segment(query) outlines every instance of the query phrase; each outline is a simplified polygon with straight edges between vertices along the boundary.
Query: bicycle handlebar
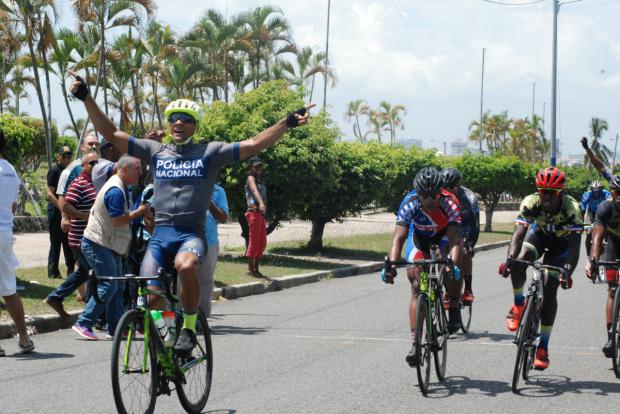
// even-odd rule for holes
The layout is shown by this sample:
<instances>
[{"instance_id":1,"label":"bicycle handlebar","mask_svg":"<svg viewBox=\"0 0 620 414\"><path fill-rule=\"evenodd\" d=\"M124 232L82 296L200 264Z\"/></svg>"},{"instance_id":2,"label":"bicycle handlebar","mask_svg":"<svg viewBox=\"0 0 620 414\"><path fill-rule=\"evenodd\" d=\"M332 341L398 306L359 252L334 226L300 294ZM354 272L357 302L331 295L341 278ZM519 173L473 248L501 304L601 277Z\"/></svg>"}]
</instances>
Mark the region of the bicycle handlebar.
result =
<instances>
[{"instance_id":1,"label":"bicycle handlebar","mask_svg":"<svg viewBox=\"0 0 620 414\"><path fill-rule=\"evenodd\" d=\"M542 269L550 270L554 270L560 273L563 276L560 278L560 282L563 288L565 289L569 287L569 280L568 269L551 265L540 263L542 262L524 260L520 259L515 259L507 258L507 265L509 261L516 263L520 263L532 267L537 270L544 270Z\"/></svg>"},{"instance_id":2,"label":"bicycle handlebar","mask_svg":"<svg viewBox=\"0 0 620 414\"><path fill-rule=\"evenodd\" d=\"M92 295L95 300L99 305L104 303L101 299L98 293L98 281L115 282L125 281L138 284L148 280L161 280L166 299L173 303L177 303L177 300L172 293L171 286L173 280L171 275L165 272L163 268L159 268L157 276L140 276L132 274L126 274L123 276L113 277L115 276L96 276L93 270L89 270L89 295Z\"/></svg>"},{"instance_id":3,"label":"bicycle handlebar","mask_svg":"<svg viewBox=\"0 0 620 414\"><path fill-rule=\"evenodd\" d=\"M402 259L394 261L390 261L386 256L385 260L385 264L388 266L392 265L396 266L409 264L418 265L446 264L453 267L454 263L451 258L443 259L437 259L433 260L429 259L425 259L415 260L411 261L406 259Z\"/></svg>"}]
</instances>

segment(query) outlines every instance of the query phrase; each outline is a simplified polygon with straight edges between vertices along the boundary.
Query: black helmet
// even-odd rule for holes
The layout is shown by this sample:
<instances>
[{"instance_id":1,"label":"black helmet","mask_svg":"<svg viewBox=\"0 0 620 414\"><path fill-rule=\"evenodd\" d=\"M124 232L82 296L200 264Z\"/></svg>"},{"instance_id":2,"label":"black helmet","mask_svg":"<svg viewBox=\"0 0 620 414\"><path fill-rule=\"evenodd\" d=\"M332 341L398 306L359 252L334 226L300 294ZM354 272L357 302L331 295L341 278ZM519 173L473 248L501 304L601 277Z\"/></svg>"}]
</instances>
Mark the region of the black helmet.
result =
<instances>
[{"instance_id":1,"label":"black helmet","mask_svg":"<svg viewBox=\"0 0 620 414\"><path fill-rule=\"evenodd\" d=\"M620 190L620 175L619 175L612 177L612 179L610 182L610 189L613 190Z\"/></svg>"},{"instance_id":2,"label":"black helmet","mask_svg":"<svg viewBox=\"0 0 620 414\"><path fill-rule=\"evenodd\" d=\"M441 175L437 169L430 167L426 167L419 171L414 180L414 186L417 192L423 194L435 194L439 192L443 185L443 180Z\"/></svg>"},{"instance_id":3,"label":"black helmet","mask_svg":"<svg viewBox=\"0 0 620 414\"><path fill-rule=\"evenodd\" d=\"M459 184L462 177L460 171L455 168L450 167L442 170L441 174L443 178L444 186L448 188L452 188Z\"/></svg>"}]
</instances>

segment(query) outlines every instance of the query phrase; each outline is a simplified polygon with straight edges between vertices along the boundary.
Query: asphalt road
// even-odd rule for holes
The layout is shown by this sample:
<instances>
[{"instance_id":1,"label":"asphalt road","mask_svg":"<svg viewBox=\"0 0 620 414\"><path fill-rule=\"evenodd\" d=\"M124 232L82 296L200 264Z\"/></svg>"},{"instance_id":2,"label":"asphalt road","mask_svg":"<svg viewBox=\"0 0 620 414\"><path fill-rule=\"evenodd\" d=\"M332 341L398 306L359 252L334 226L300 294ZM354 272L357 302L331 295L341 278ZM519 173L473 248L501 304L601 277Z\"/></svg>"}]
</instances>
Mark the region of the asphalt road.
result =
<instances>
[{"instance_id":1,"label":"asphalt road","mask_svg":"<svg viewBox=\"0 0 620 414\"><path fill-rule=\"evenodd\" d=\"M521 395L515 395L509 390L515 354L512 335L505 330L503 321L512 297L510 283L496 275L498 264L505 253L504 248L477 254L475 258L476 277L474 284L476 299L471 334L455 336L449 346L447 380L439 384L433 374L430 396L423 397L416 385L415 371L406 365L403 358L410 348L407 317L408 284L401 272L394 286L383 285L376 274L325 281L279 292L245 298L215 305L213 319L215 358L214 382L206 413L374 413L449 412L469 413L492 412L512 413L532 411L550 413L618 412L620 382L611 371L611 361L604 358L600 350L605 340L603 312L604 286L585 281L581 262L572 291L559 291L559 310L550 344L551 367L545 372L533 372L531 382L524 385ZM0 359L0 413L49 413L114 412L109 373L110 342L86 342L78 340L70 330L35 336L37 354L17 357L15 340L0 341L9 356ZM156 413L182 412L177 396L158 398Z\"/></svg>"}]
</instances>

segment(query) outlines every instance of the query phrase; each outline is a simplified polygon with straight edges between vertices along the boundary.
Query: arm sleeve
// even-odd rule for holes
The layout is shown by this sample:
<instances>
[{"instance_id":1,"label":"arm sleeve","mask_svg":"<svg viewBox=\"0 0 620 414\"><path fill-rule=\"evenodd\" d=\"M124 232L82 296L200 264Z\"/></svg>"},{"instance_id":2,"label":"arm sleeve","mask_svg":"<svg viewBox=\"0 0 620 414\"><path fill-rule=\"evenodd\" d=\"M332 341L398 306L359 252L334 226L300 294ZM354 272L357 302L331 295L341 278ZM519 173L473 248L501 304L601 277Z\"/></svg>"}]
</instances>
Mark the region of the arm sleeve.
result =
<instances>
[{"instance_id":1,"label":"arm sleeve","mask_svg":"<svg viewBox=\"0 0 620 414\"><path fill-rule=\"evenodd\" d=\"M403 201L399 210L397 213L396 222L397 225L408 227L412 224L412 212L415 207L413 201Z\"/></svg>"},{"instance_id":2,"label":"arm sleeve","mask_svg":"<svg viewBox=\"0 0 620 414\"><path fill-rule=\"evenodd\" d=\"M66 183L63 190L63 194L66 194L67 191L72 182L80 175L82 171L82 165L78 165L71 169L71 170Z\"/></svg>"},{"instance_id":3,"label":"arm sleeve","mask_svg":"<svg viewBox=\"0 0 620 414\"><path fill-rule=\"evenodd\" d=\"M153 155L159 151L160 151L163 146L164 145L149 139L138 139L132 136L130 136L128 144L128 154L132 156L140 159L150 165Z\"/></svg>"},{"instance_id":4,"label":"arm sleeve","mask_svg":"<svg viewBox=\"0 0 620 414\"><path fill-rule=\"evenodd\" d=\"M65 202L68 202L75 206L76 205L78 204L81 198L81 191L80 191L76 181L74 181L74 182L70 184L67 190L65 197Z\"/></svg>"},{"instance_id":5,"label":"arm sleeve","mask_svg":"<svg viewBox=\"0 0 620 414\"><path fill-rule=\"evenodd\" d=\"M447 217L448 221L448 225L452 224L456 224L460 225L462 221L461 216L458 205L451 199L447 197L442 197L441 201L441 205Z\"/></svg>"},{"instance_id":6,"label":"arm sleeve","mask_svg":"<svg viewBox=\"0 0 620 414\"><path fill-rule=\"evenodd\" d=\"M105 193L104 198L104 204L108 212L112 218L123 216L125 213L125 196L123 193L123 191L116 187L112 187Z\"/></svg>"},{"instance_id":7,"label":"arm sleeve","mask_svg":"<svg viewBox=\"0 0 620 414\"><path fill-rule=\"evenodd\" d=\"M595 225L601 225L606 227L610 220L612 215L611 202L606 201L601 204L597 210L593 223Z\"/></svg>"},{"instance_id":8,"label":"arm sleeve","mask_svg":"<svg viewBox=\"0 0 620 414\"><path fill-rule=\"evenodd\" d=\"M56 188L56 195L64 195L64 192L69 175L70 171L69 172L66 168L61 172Z\"/></svg>"},{"instance_id":9,"label":"arm sleeve","mask_svg":"<svg viewBox=\"0 0 620 414\"><path fill-rule=\"evenodd\" d=\"M535 219L531 214L531 207L529 204L531 201L531 196L527 196L527 197L523 199L520 205L519 213L516 219L516 224L520 224L527 227L534 223Z\"/></svg>"},{"instance_id":10,"label":"arm sleeve","mask_svg":"<svg viewBox=\"0 0 620 414\"><path fill-rule=\"evenodd\" d=\"M589 191L584 193L581 200L580 207L581 212L585 212L587 208L588 203L590 198L591 192L590 193Z\"/></svg>"},{"instance_id":11,"label":"arm sleeve","mask_svg":"<svg viewBox=\"0 0 620 414\"><path fill-rule=\"evenodd\" d=\"M231 143L215 142L211 142L207 147L207 151L211 151L210 145L218 145L212 156L212 160L218 168L234 163L239 161L239 142Z\"/></svg>"}]
</instances>

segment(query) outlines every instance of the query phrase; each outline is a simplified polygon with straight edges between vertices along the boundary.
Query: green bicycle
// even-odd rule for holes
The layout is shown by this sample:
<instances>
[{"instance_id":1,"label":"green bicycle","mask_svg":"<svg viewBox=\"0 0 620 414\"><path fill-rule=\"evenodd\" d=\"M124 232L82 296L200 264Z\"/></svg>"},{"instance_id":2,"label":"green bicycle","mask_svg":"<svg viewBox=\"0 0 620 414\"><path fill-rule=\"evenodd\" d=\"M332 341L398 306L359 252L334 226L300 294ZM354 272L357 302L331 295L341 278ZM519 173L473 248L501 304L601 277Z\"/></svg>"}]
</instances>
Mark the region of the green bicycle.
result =
<instances>
[{"instance_id":1,"label":"green bicycle","mask_svg":"<svg viewBox=\"0 0 620 414\"><path fill-rule=\"evenodd\" d=\"M124 414L143 413L153 413L157 396L164 394L169 395L175 390L184 409L189 413L200 413L207 403L211 386L213 367L213 354L209 326L203 313L199 310L196 327L197 345L189 356L181 356L174 354L173 345L176 340L175 332L180 332L182 324L182 314L177 310L178 298L171 292L176 292L176 275L168 275L160 268L156 277L137 276L129 274L122 277L95 276L91 270L90 284L92 293L96 301L101 302L96 290L98 281L115 282L123 281L137 285L137 295L134 308L124 313L117 326L113 340L111 366L111 375L114 400L118 413ZM171 304L174 316L164 340L157 328L146 296L154 294L166 298ZM159 280L163 286L163 291L147 290L147 280Z\"/></svg>"}]
</instances>

